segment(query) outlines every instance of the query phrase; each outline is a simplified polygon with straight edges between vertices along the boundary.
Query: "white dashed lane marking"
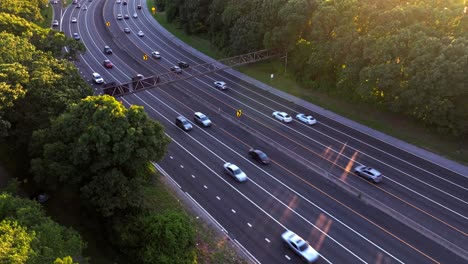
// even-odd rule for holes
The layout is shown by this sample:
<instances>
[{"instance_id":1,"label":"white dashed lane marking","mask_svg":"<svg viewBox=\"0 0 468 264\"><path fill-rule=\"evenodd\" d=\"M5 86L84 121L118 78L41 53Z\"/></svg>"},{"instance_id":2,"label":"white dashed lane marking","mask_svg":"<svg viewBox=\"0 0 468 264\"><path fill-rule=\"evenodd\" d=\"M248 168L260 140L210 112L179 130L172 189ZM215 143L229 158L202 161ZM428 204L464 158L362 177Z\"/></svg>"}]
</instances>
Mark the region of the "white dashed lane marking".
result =
<instances>
[{"instance_id":1,"label":"white dashed lane marking","mask_svg":"<svg viewBox=\"0 0 468 264\"><path fill-rule=\"evenodd\" d=\"M235 213L237 212L233 209L230 210L234 213Z\"/></svg>"},{"instance_id":2,"label":"white dashed lane marking","mask_svg":"<svg viewBox=\"0 0 468 264\"><path fill-rule=\"evenodd\" d=\"M267 238L265 238L265 242L266 240L269 244L270 243L272 242Z\"/></svg>"},{"instance_id":3,"label":"white dashed lane marking","mask_svg":"<svg viewBox=\"0 0 468 264\"><path fill-rule=\"evenodd\" d=\"M249 223L246 224L250 227L251 227L253 226Z\"/></svg>"}]
</instances>

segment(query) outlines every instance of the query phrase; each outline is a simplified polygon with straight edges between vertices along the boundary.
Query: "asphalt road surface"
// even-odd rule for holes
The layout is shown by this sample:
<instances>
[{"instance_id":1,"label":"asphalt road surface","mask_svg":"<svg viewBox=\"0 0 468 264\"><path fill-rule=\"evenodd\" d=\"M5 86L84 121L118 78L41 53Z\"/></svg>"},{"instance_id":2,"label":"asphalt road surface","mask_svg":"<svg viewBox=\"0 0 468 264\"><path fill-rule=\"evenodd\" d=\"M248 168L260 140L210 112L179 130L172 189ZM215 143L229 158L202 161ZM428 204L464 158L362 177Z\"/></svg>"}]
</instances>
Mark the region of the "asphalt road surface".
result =
<instances>
[{"instance_id":1,"label":"asphalt road surface","mask_svg":"<svg viewBox=\"0 0 468 264\"><path fill-rule=\"evenodd\" d=\"M317 263L468 263L468 179L466 167L456 170L419 154L410 153L391 141L387 142L342 122L342 120L301 105L291 100L266 91L232 71L220 71L117 98L127 106L142 105L150 116L164 125L168 136L173 140L165 159L158 164L170 179L174 181L255 263L301 263L301 259L283 244L280 236L288 228L307 240L322 255ZM191 67L183 70L183 77L199 73L192 66L206 63L206 59L181 44L159 27L150 14L145 1L128 1L128 5L117 4L115 0L99 1L80 0L81 6L87 5L87 11L72 5L62 10L54 4L55 17L60 16L60 28L68 37L77 32L88 49L79 59L77 65L84 78L100 93L100 86L92 82L90 73L99 72L106 82L127 83L138 73L148 77L167 72L180 61L188 62ZM214 122L210 128L204 128L194 124L193 131L185 132L174 125L175 117L182 115L191 120L196 110L205 114ZM383 173L383 182L374 184L356 175L353 168L361 164L373 167ZM223 172L224 162L236 163L247 175L250 180L239 184ZM267 165L262 165L250 158L247 151L252 147L264 151L273 161ZM272 111L285 111L293 117L293 123L284 123L272 118ZM297 113L311 114L319 122L315 125L306 125L295 119ZM225 81L230 89L222 91L214 87L213 81ZM105 59L111 60L114 66L111 70L102 66ZM151 58L151 51L160 51L162 59ZM103 49L107 44L112 48L113 54L104 54ZM129 15L128 19L117 20L118 14ZM145 34L142 38L135 34L140 30ZM241 117L235 116L238 110L242 111ZM123 28L130 28L130 33L125 33ZM136 9L137 4L141 4L143 9ZM76 17L76 24L70 21Z\"/></svg>"}]
</instances>

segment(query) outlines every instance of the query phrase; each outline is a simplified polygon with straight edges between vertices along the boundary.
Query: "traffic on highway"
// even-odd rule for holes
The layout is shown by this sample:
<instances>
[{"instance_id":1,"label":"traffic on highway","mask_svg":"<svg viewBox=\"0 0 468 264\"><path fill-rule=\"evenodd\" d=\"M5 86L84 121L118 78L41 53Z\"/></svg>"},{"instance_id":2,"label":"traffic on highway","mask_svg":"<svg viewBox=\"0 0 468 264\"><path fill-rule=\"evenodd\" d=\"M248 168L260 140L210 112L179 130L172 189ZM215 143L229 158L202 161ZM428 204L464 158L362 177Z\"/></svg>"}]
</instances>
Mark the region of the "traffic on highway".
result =
<instances>
[{"instance_id":1,"label":"traffic on highway","mask_svg":"<svg viewBox=\"0 0 468 264\"><path fill-rule=\"evenodd\" d=\"M465 170L398 140L372 130L294 97L275 90L231 69L200 75L194 66L213 61L174 37L155 21L145 0L79 0L62 9L60 3L54 4L55 15L52 27L85 44L87 51L80 55L76 65L97 94L102 94L103 86L109 83L128 83L136 77L142 80L166 72L193 77L158 87L124 95L117 99L127 106L141 104L151 118L161 123L172 142L163 161L155 165L211 223L224 232L251 263L468 263L468 174Z\"/></svg>"}]
</instances>

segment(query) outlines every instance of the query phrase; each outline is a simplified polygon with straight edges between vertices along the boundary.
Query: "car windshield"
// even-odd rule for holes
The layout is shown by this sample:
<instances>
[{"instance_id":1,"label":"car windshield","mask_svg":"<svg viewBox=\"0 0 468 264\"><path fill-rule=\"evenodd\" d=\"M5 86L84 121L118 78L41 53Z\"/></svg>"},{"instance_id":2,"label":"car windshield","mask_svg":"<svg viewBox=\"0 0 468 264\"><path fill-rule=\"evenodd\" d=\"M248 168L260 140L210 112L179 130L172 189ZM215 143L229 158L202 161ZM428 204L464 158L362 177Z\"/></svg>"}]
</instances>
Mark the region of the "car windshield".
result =
<instances>
[{"instance_id":1,"label":"car windshield","mask_svg":"<svg viewBox=\"0 0 468 264\"><path fill-rule=\"evenodd\" d=\"M284 115L285 118L290 118L290 116L288 115Z\"/></svg>"},{"instance_id":2,"label":"car windshield","mask_svg":"<svg viewBox=\"0 0 468 264\"><path fill-rule=\"evenodd\" d=\"M209 119L205 116L204 116L200 117L201 122L202 121L205 121Z\"/></svg>"},{"instance_id":3,"label":"car windshield","mask_svg":"<svg viewBox=\"0 0 468 264\"><path fill-rule=\"evenodd\" d=\"M235 175L241 174L241 170L238 168L236 169L234 169L233 172Z\"/></svg>"},{"instance_id":4,"label":"car windshield","mask_svg":"<svg viewBox=\"0 0 468 264\"><path fill-rule=\"evenodd\" d=\"M265 153L261 152L259 153L258 153L260 158L263 160L267 159L267 155Z\"/></svg>"},{"instance_id":5,"label":"car windshield","mask_svg":"<svg viewBox=\"0 0 468 264\"><path fill-rule=\"evenodd\" d=\"M305 243L302 243L297 246L299 246L299 250L302 251L306 250L308 247L309 246Z\"/></svg>"},{"instance_id":6,"label":"car windshield","mask_svg":"<svg viewBox=\"0 0 468 264\"><path fill-rule=\"evenodd\" d=\"M182 120L182 124L185 125L189 124L190 123L186 120Z\"/></svg>"}]
</instances>

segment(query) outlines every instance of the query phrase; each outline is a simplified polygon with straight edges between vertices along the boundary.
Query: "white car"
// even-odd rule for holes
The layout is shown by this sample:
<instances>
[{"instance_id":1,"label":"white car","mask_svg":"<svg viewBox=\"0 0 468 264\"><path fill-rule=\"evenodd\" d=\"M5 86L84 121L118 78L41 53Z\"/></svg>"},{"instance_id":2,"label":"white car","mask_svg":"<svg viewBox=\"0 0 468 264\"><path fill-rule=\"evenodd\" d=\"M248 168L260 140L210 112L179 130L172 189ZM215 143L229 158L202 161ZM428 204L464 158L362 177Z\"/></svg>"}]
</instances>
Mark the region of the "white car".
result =
<instances>
[{"instance_id":1,"label":"white car","mask_svg":"<svg viewBox=\"0 0 468 264\"><path fill-rule=\"evenodd\" d=\"M211 126L212 122L211 121L207 116L200 112L195 112L194 115L194 121L201 125L205 127L207 127Z\"/></svg>"},{"instance_id":2,"label":"white car","mask_svg":"<svg viewBox=\"0 0 468 264\"><path fill-rule=\"evenodd\" d=\"M247 181L247 175L237 166L231 163L228 162L224 164L224 169L226 173L240 182L244 182Z\"/></svg>"},{"instance_id":3,"label":"white car","mask_svg":"<svg viewBox=\"0 0 468 264\"><path fill-rule=\"evenodd\" d=\"M53 20L52 26L59 26L59 24L58 20Z\"/></svg>"},{"instance_id":4,"label":"white car","mask_svg":"<svg viewBox=\"0 0 468 264\"><path fill-rule=\"evenodd\" d=\"M116 2L117 4L121 4L121 0L117 0Z\"/></svg>"},{"instance_id":5,"label":"white car","mask_svg":"<svg viewBox=\"0 0 468 264\"><path fill-rule=\"evenodd\" d=\"M222 81L215 81L214 84L215 87L221 90L226 90L227 88L226 83Z\"/></svg>"},{"instance_id":6,"label":"white car","mask_svg":"<svg viewBox=\"0 0 468 264\"><path fill-rule=\"evenodd\" d=\"M299 236L293 232L289 230L287 230L287 231L283 233L281 237L286 244L297 254L305 261L308 263L312 263L316 261L320 256L318 252L313 248L303 239Z\"/></svg>"},{"instance_id":7,"label":"white car","mask_svg":"<svg viewBox=\"0 0 468 264\"><path fill-rule=\"evenodd\" d=\"M136 12L133 14L134 19L135 18L139 17L138 16Z\"/></svg>"},{"instance_id":8,"label":"white car","mask_svg":"<svg viewBox=\"0 0 468 264\"><path fill-rule=\"evenodd\" d=\"M82 8L83 10L87 10L87 6L85 4Z\"/></svg>"},{"instance_id":9,"label":"white car","mask_svg":"<svg viewBox=\"0 0 468 264\"><path fill-rule=\"evenodd\" d=\"M157 51L153 51L151 54L153 58L160 59L161 57L160 53Z\"/></svg>"},{"instance_id":10,"label":"white car","mask_svg":"<svg viewBox=\"0 0 468 264\"><path fill-rule=\"evenodd\" d=\"M104 79L102 77L99 73L94 72L93 74L92 72L92 78L96 84L100 84L104 83Z\"/></svg>"},{"instance_id":11,"label":"white car","mask_svg":"<svg viewBox=\"0 0 468 264\"><path fill-rule=\"evenodd\" d=\"M122 14L118 14L117 17L118 20L122 20L123 18Z\"/></svg>"},{"instance_id":12,"label":"white car","mask_svg":"<svg viewBox=\"0 0 468 264\"><path fill-rule=\"evenodd\" d=\"M280 121L287 123L288 123L292 122L292 117L287 114L288 113L276 111L274 112L273 112L272 116Z\"/></svg>"},{"instance_id":13,"label":"white car","mask_svg":"<svg viewBox=\"0 0 468 264\"><path fill-rule=\"evenodd\" d=\"M312 125L317 123L316 119L313 117L309 115L306 115L302 113L298 114L297 113L296 117L298 120L308 125Z\"/></svg>"},{"instance_id":14,"label":"white car","mask_svg":"<svg viewBox=\"0 0 468 264\"><path fill-rule=\"evenodd\" d=\"M77 23L77 18L76 17L72 17L71 22L72 23Z\"/></svg>"},{"instance_id":15,"label":"white car","mask_svg":"<svg viewBox=\"0 0 468 264\"><path fill-rule=\"evenodd\" d=\"M137 34L139 37L143 37L144 35L144 34L141 30L140 31L139 30Z\"/></svg>"},{"instance_id":16,"label":"white car","mask_svg":"<svg viewBox=\"0 0 468 264\"><path fill-rule=\"evenodd\" d=\"M377 170L373 168L364 166L365 165L359 165L361 166L357 166L354 170L356 174L374 183L381 182L383 178L382 174Z\"/></svg>"}]
</instances>

